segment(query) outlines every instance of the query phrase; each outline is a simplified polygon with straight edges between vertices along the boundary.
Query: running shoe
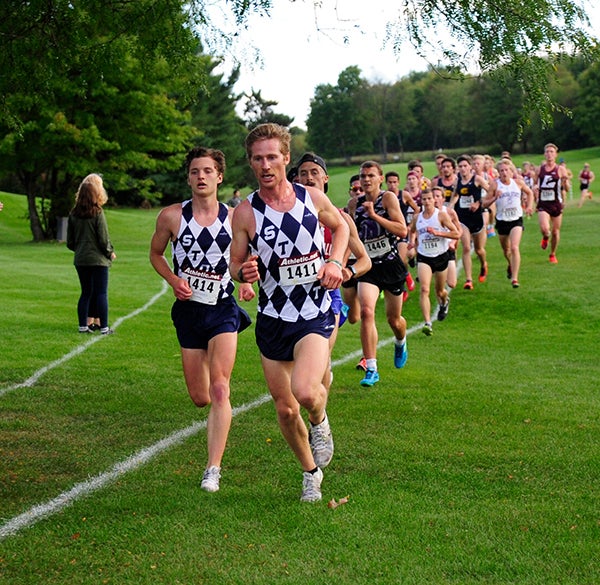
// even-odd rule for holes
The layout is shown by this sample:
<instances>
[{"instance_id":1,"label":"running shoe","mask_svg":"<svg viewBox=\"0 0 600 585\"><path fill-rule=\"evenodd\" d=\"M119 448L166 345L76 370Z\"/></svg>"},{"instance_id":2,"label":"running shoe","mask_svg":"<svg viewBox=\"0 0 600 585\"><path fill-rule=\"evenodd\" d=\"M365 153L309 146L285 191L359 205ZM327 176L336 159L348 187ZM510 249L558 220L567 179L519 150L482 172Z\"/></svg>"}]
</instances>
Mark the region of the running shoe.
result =
<instances>
[{"instance_id":1,"label":"running shoe","mask_svg":"<svg viewBox=\"0 0 600 585\"><path fill-rule=\"evenodd\" d=\"M541 249L545 250L547 248L549 239L548 237L543 236L540 244L541 248Z\"/></svg>"},{"instance_id":2,"label":"running shoe","mask_svg":"<svg viewBox=\"0 0 600 585\"><path fill-rule=\"evenodd\" d=\"M366 372L367 370L367 362L365 357L361 357L360 361L357 363L356 368L358 370L362 370Z\"/></svg>"},{"instance_id":3,"label":"running shoe","mask_svg":"<svg viewBox=\"0 0 600 585\"><path fill-rule=\"evenodd\" d=\"M406 279L406 283L409 291L413 291L415 288L415 283L410 273L407 273Z\"/></svg>"},{"instance_id":4,"label":"running shoe","mask_svg":"<svg viewBox=\"0 0 600 585\"><path fill-rule=\"evenodd\" d=\"M484 263L480 270L479 278L479 282L481 283L485 282L488 272L488 267L487 262L484 262Z\"/></svg>"},{"instance_id":5,"label":"running shoe","mask_svg":"<svg viewBox=\"0 0 600 585\"><path fill-rule=\"evenodd\" d=\"M512 287L515 288L519 288L520 284L519 284L518 280L514 279L513 281L512 279Z\"/></svg>"},{"instance_id":6,"label":"running shoe","mask_svg":"<svg viewBox=\"0 0 600 585\"><path fill-rule=\"evenodd\" d=\"M201 483L201 488L208 492L217 492L219 489L220 472L220 468L216 466L211 466L205 470Z\"/></svg>"},{"instance_id":7,"label":"running shoe","mask_svg":"<svg viewBox=\"0 0 600 585\"><path fill-rule=\"evenodd\" d=\"M508 279L512 279L512 270L510 264L507 267L507 269L506 274Z\"/></svg>"},{"instance_id":8,"label":"running shoe","mask_svg":"<svg viewBox=\"0 0 600 585\"><path fill-rule=\"evenodd\" d=\"M450 300L448 296L446 303L442 304L439 305L438 315L437 316L438 321L443 321L446 317L447 316L450 302Z\"/></svg>"},{"instance_id":9,"label":"running shoe","mask_svg":"<svg viewBox=\"0 0 600 585\"><path fill-rule=\"evenodd\" d=\"M473 290L473 285L472 280L467 280L463 288L466 290Z\"/></svg>"},{"instance_id":10,"label":"running shoe","mask_svg":"<svg viewBox=\"0 0 600 585\"><path fill-rule=\"evenodd\" d=\"M428 323L427 323L423 326L422 331L426 336L431 336L433 333L432 325Z\"/></svg>"},{"instance_id":11,"label":"running shoe","mask_svg":"<svg viewBox=\"0 0 600 585\"><path fill-rule=\"evenodd\" d=\"M409 292L405 290L404 290L402 294L402 301L405 302L408 300L409 296Z\"/></svg>"},{"instance_id":12,"label":"running shoe","mask_svg":"<svg viewBox=\"0 0 600 585\"><path fill-rule=\"evenodd\" d=\"M101 335L109 335L114 334L114 330L110 328L106 327L107 328L101 328L100 331Z\"/></svg>"},{"instance_id":13,"label":"running shoe","mask_svg":"<svg viewBox=\"0 0 600 585\"><path fill-rule=\"evenodd\" d=\"M407 362L408 354L407 345L406 341L402 343L394 343L394 364L396 368L403 368Z\"/></svg>"},{"instance_id":14,"label":"running shoe","mask_svg":"<svg viewBox=\"0 0 600 585\"><path fill-rule=\"evenodd\" d=\"M309 441L315 464L320 468L326 467L331 461L334 451L334 445L327 415L325 414L323 421L317 425L310 423L309 434Z\"/></svg>"},{"instance_id":15,"label":"running shoe","mask_svg":"<svg viewBox=\"0 0 600 585\"><path fill-rule=\"evenodd\" d=\"M307 472L303 472L303 484L301 500L303 502L316 502L322 500L321 487L321 483L323 478L323 474L322 470L318 468L315 473Z\"/></svg>"},{"instance_id":16,"label":"running shoe","mask_svg":"<svg viewBox=\"0 0 600 585\"><path fill-rule=\"evenodd\" d=\"M556 258L555 254L550 254L549 258L549 262L553 264L557 264L558 262L557 258Z\"/></svg>"},{"instance_id":17,"label":"running shoe","mask_svg":"<svg viewBox=\"0 0 600 585\"><path fill-rule=\"evenodd\" d=\"M487 238L495 237L496 235L493 225L489 224L487 227L486 232L487 230Z\"/></svg>"},{"instance_id":18,"label":"running shoe","mask_svg":"<svg viewBox=\"0 0 600 585\"><path fill-rule=\"evenodd\" d=\"M371 369L367 369L366 372L365 377L360 381L360 385L366 387L371 387L380 380L379 375L377 370Z\"/></svg>"},{"instance_id":19,"label":"running shoe","mask_svg":"<svg viewBox=\"0 0 600 585\"><path fill-rule=\"evenodd\" d=\"M83 327L79 327L79 333L84 334L92 333L92 332L87 325Z\"/></svg>"}]
</instances>

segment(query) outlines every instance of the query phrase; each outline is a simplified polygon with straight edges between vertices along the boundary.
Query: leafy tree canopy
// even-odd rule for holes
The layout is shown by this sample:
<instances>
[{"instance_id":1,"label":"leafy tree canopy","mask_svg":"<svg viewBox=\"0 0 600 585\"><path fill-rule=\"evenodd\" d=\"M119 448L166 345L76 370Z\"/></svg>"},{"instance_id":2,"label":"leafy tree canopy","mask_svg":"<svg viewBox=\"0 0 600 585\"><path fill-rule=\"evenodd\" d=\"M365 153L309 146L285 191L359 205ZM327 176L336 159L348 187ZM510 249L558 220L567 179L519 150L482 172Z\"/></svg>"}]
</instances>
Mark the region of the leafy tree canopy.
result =
<instances>
[{"instance_id":1,"label":"leafy tree canopy","mask_svg":"<svg viewBox=\"0 0 600 585\"><path fill-rule=\"evenodd\" d=\"M386 42L390 42L400 59L406 42L410 43L427 62L442 75L455 78L475 74L492 74L507 85L514 84L524 93L521 126L528 125L532 112L540 112L543 124L550 124L552 112L561 106L551 99L549 89L557 65L564 55L579 55L589 63L600 59L600 48L597 39L590 34L590 24L585 10L586 0L524 0L503 2L490 0L388 0L390 19L386 24ZM226 50L225 43L235 37L251 40L251 29L248 35L239 35L239 28L243 29L249 15L255 11L266 16L276 0L240 0L226 3L234 9L236 32L224 36L214 35L214 45ZM319 27L320 0L313 0L316 26ZM345 40L351 41L352 34L360 35L360 25L355 32L345 31ZM347 0L337 0L336 6L342 11Z\"/></svg>"},{"instance_id":2,"label":"leafy tree canopy","mask_svg":"<svg viewBox=\"0 0 600 585\"><path fill-rule=\"evenodd\" d=\"M579 0L522 0L518 2L499 2L495 0L482 0L478 2L467 0L404 0L398 22L388 24L388 36L395 41L395 48L399 52L403 42L409 40L419 54L433 63L440 62L449 68L451 74L462 75L474 69L491 74L507 84L515 84L522 89L524 97L522 122L527 125L531 112L539 112L543 123L550 123L552 110L560 106L551 100L549 88L557 63L567 55L579 55L590 63L600 57L599 40L590 35L590 22Z\"/></svg>"}]
</instances>

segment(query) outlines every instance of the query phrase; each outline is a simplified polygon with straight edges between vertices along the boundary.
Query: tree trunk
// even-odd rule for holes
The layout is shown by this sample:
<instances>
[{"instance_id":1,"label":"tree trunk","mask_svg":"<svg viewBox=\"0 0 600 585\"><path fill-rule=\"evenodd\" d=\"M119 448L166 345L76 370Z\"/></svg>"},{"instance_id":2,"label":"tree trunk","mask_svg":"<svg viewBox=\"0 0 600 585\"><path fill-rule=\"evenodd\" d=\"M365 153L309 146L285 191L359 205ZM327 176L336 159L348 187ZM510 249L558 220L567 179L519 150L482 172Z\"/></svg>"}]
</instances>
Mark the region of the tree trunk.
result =
<instances>
[{"instance_id":1,"label":"tree trunk","mask_svg":"<svg viewBox=\"0 0 600 585\"><path fill-rule=\"evenodd\" d=\"M36 199L35 194L29 192L27 193L28 209L28 213L30 222L30 226L33 237L34 242L39 242L44 241L45 237L44 231L42 227L36 205Z\"/></svg>"},{"instance_id":2,"label":"tree trunk","mask_svg":"<svg viewBox=\"0 0 600 585\"><path fill-rule=\"evenodd\" d=\"M383 163L387 163L388 158L388 154L387 137L385 134L382 134L382 142L381 140L382 153Z\"/></svg>"}]
</instances>

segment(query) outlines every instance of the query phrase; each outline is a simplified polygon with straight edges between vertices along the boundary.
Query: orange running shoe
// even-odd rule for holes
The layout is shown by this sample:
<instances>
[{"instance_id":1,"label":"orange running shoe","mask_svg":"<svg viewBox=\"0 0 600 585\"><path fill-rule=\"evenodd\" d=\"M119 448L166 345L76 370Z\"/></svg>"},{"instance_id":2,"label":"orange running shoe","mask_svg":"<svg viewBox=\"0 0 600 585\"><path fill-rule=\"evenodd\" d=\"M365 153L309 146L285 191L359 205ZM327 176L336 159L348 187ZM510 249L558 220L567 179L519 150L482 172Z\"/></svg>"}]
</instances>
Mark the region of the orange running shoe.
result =
<instances>
[{"instance_id":1,"label":"orange running shoe","mask_svg":"<svg viewBox=\"0 0 600 585\"><path fill-rule=\"evenodd\" d=\"M488 272L488 267L487 262L484 262L484 264L481 268L479 276L479 282L481 283L485 282Z\"/></svg>"},{"instance_id":2,"label":"orange running shoe","mask_svg":"<svg viewBox=\"0 0 600 585\"><path fill-rule=\"evenodd\" d=\"M549 258L549 262L553 264L557 264L558 262L557 258L556 258L555 254L550 254Z\"/></svg>"}]
</instances>

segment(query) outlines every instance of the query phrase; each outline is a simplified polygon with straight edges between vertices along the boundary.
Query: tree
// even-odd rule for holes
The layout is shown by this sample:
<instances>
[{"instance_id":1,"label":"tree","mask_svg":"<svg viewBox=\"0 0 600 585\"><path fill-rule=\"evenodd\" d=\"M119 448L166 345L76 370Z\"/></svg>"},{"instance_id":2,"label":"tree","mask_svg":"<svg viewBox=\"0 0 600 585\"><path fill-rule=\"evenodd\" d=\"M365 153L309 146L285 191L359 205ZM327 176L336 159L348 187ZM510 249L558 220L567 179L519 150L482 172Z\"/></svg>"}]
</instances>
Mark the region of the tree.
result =
<instances>
[{"instance_id":1,"label":"tree","mask_svg":"<svg viewBox=\"0 0 600 585\"><path fill-rule=\"evenodd\" d=\"M134 191L140 199L152 197L153 183L148 175L179 166L182 153L191 136L188 113L179 110L168 93L183 89L174 82L183 71L190 88L202 77L195 63L199 43L186 25L181 7L167 0L153 0L74 3L59 0L20 2L9 0L0 7L0 72L0 108L3 114L0 119L0 169L11 171L19 177L28 197L29 217L34 241L53 236L56 217L69 211L77 181L93 170L103 172L108 185L115 191ZM36 197L42 197L41 210L36 205Z\"/></svg>"},{"instance_id":2,"label":"tree","mask_svg":"<svg viewBox=\"0 0 600 585\"><path fill-rule=\"evenodd\" d=\"M246 121L246 125L249 130L257 125L264 123L275 123L286 127L290 127L295 118L274 112L273 107L277 105L278 101L268 100L262 97L261 90L252 90L250 95L245 96L246 100L244 111L244 117Z\"/></svg>"},{"instance_id":3,"label":"tree","mask_svg":"<svg viewBox=\"0 0 600 585\"><path fill-rule=\"evenodd\" d=\"M376 151L381 153L383 161L387 163L388 149L388 138L392 130L392 126L393 120L391 116L392 94L392 88L389 84L377 83L370 86L364 90L368 97L367 108L371 115L371 120L364 120L364 126L365 130L370 128L374 135L374 144Z\"/></svg>"},{"instance_id":4,"label":"tree","mask_svg":"<svg viewBox=\"0 0 600 585\"><path fill-rule=\"evenodd\" d=\"M309 147L325 157L343 156L348 159L351 155L369 151L373 142L368 123L363 116L364 109L360 107L360 100L367 82L360 77L360 69L355 66L347 68L340 73L337 85L324 84L316 87L314 97L311 101L311 108L307 121L308 133L307 140Z\"/></svg>"},{"instance_id":5,"label":"tree","mask_svg":"<svg viewBox=\"0 0 600 585\"><path fill-rule=\"evenodd\" d=\"M552 100L550 85L557 64L565 53L576 54L590 62L597 61L600 54L599 41L588 33L589 21L579 2L572 0L524 0L520 2L498 2L491 0L472 2L464 0L404 0L400 15L400 22L389 28L399 53L403 40L409 40L420 55L434 63L442 62L459 77L475 67L482 73L488 73L504 84L515 83L523 92L522 126L528 124L532 112L538 112L543 124L551 124L551 112L561 106Z\"/></svg>"},{"instance_id":6,"label":"tree","mask_svg":"<svg viewBox=\"0 0 600 585\"><path fill-rule=\"evenodd\" d=\"M523 103L523 95L517 84L502 84L489 75L484 75L474 81L470 87L469 98L472 105L470 122L477 130L475 144L498 145L500 150L512 151L519 137L519 118Z\"/></svg>"},{"instance_id":7,"label":"tree","mask_svg":"<svg viewBox=\"0 0 600 585\"><path fill-rule=\"evenodd\" d=\"M390 103L388 104L390 123L388 138L388 145L390 149L395 152L403 152L406 141L418 126L418 122L413 114L414 104L414 88L407 78L396 82L392 85L389 97Z\"/></svg>"},{"instance_id":8,"label":"tree","mask_svg":"<svg viewBox=\"0 0 600 585\"><path fill-rule=\"evenodd\" d=\"M582 73L579 79L580 87L580 92L579 103L575 110L575 114L576 124L582 134L588 138L592 144L600 144L600 63L596 63Z\"/></svg>"},{"instance_id":9,"label":"tree","mask_svg":"<svg viewBox=\"0 0 600 585\"><path fill-rule=\"evenodd\" d=\"M227 78L213 71L221 62L203 54L199 59L203 62L202 69L207 73L204 81L198 88L189 105L194 132L193 143L223 150L226 157L227 165L224 181L228 184L238 188L245 186L253 177L252 171L247 163L244 142L247 131L245 124L235 110L241 97L233 91L239 76L239 68L235 68ZM181 173L177 173L177 194L180 195L181 183Z\"/></svg>"}]
</instances>

